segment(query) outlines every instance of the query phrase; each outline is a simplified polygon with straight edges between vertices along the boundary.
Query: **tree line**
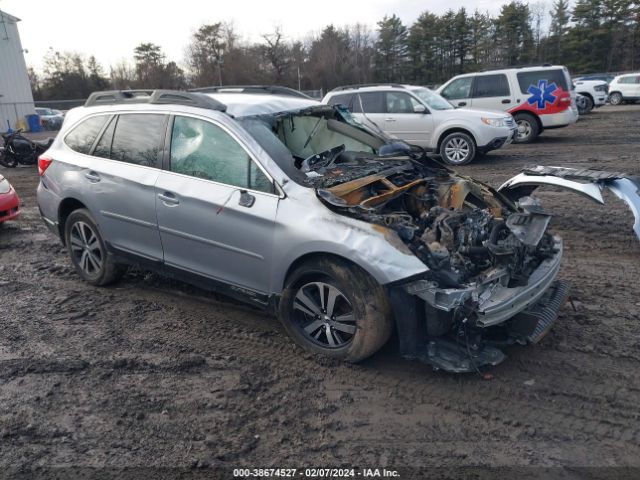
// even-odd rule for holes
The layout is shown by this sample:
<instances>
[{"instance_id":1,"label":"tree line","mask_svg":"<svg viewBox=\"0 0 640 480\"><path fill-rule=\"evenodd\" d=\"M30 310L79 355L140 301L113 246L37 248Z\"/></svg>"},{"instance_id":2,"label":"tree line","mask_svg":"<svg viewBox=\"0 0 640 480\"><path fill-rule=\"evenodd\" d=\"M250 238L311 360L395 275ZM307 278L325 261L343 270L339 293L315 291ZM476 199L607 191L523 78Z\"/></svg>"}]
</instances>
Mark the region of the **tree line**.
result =
<instances>
[{"instance_id":1,"label":"tree line","mask_svg":"<svg viewBox=\"0 0 640 480\"><path fill-rule=\"evenodd\" d=\"M546 63L564 64L574 73L616 72L640 69L640 3L629 0L578 0L571 6L568 0L556 0L551 3L513 1L502 6L499 14L494 16L479 11L469 12L464 8L446 11L442 16L425 10L411 25L405 25L396 14L382 18L374 29L360 23L343 26L328 25L319 32L304 39L288 39L279 26L252 43L241 38L233 23L223 22L202 25L190 38L181 64L167 58L161 47L152 43L142 43L134 49L132 61L123 61L105 71L93 56L49 50L45 57L41 74L29 70L34 97L38 100L84 98L92 91L104 89L155 88L180 89L225 84L277 84L305 90L330 89L339 85L374 82L404 82L425 85L440 84L456 74L509 66Z\"/></svg>"}]
</instances>

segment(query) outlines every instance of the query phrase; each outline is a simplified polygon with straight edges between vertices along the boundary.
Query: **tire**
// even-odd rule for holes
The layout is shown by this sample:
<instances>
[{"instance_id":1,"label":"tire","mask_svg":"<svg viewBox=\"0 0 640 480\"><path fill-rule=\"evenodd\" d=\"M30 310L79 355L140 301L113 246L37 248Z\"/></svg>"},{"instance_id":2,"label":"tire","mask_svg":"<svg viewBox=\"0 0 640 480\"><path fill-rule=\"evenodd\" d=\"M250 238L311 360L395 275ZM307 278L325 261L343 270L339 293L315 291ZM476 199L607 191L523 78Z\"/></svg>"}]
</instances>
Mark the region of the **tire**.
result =
<instances>
[{"instance_id":1,"label":"tire","mask_svg":"<svg viewBox=\"0 0 640 480\"><path fill-rule=\"evenodd\" d=\"M536 119L532 115L525 113L517 113L513 116L518 126L518 130L514 139L514 143L530 143L536 139L540 132L540 128Z\"/></svg>"},{"instance_id":2,"label":"tire","mask_svg":"<svg viewBox=\"0 0 640 480\"><path fill-rule=\"evenodd\" d=\"M609 103L612 105L616 106L622 104L623 98L621 93L617 92L613 92L613 93L609 95Z\"/></svg>"},{"instance_id":3,"label":"tire","mask_svg":"<svg viewBox=\"0 0 640 480\"><path fill-rule=\"evenodd\" d=\"M587 98L581 95L576 96L576 104L578 111L579 115L583 115L587 113Z\"/></svg>"},{"instance_id":4,"label":"tire","mask_svg":"<svg viewBox=\"0 0 640 480\"><path fill-rule=\"evenodd\" d=\"M123 267L115 263L111 255L107 250L96 222L88 210L84 209L79 209L72 212L68 217L65 224L65 241L71 261L77 273L87 282L96 286L103 286L113 282L122 276L124 271Z\"/></svg>"},{"instance_id":5,"label":"tire","mask_svg":"<svg viewBox=\"0 0 640 480\"><path fill-rule=\"evenodd\" d=\"M448 135L441 141L439 152L442 160L447 164L457 166L467 164L475 158L476 154L476 145L474 140L469 134L462 132L455 132Z\"/></svg>"},{"instance_id":6,"label":"tire","mask_svg":"<svg viewBox=\"0 0 640 480\"><path fill-rule=\"evenodd\" d=\"M591 112L594 106L593 100L589 96L585 95L578 95L576 99L576 105L578 109L579 115L583 115L587 114Z\"/></svg>"},{"instance_id":7,"label":"tire","mask_svg":"<svg viewBox=\"0 0 640 480\"><path fill-rule=\"evenodd\" d=\"M587 96L586 97L586 112L584 113L589 113L593 110L594 106L594 103L591 97Z\"/></svg>"},{"instance_id":8,"label":"tire","mask_svg":"<svg viewBox=\"0 0 640 480\"><path fill-rule=\"evenodd\" d=\"M332 358L349 362L357 362L370 356L382 347L390 337L393 325L391 308L383 288L367 273L360 268L343 260L326 258L308 261L299 266L288 276L278 309L279 318L287 332L297 344L310 353L324 355Z\"/></svg>"}]
</instances>

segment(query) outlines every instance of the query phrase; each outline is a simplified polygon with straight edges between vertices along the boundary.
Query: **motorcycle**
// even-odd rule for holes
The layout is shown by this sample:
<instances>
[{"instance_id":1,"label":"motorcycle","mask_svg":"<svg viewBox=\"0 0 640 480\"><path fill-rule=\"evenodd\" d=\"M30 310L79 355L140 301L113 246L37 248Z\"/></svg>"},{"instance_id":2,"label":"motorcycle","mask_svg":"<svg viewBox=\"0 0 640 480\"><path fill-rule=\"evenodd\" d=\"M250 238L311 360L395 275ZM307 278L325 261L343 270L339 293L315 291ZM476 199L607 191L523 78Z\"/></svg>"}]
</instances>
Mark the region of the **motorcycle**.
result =
<instances>
[{"instance_id":1,"label":"motorcycle","mask_svg":"<svg viewBox=\"0 0 640 480\"><path fill-rule=\"evenodd\" d=\"M22 130L20 129L13 132L2 134L4 142L4 147L0 147L0 165L10 168L16 168L19 164L26 165L36 165L38 161L38 157L48 149L52 144L55 139L51 138L41 142L30 140L22 135Z\"/></svg>"}]
</instances>

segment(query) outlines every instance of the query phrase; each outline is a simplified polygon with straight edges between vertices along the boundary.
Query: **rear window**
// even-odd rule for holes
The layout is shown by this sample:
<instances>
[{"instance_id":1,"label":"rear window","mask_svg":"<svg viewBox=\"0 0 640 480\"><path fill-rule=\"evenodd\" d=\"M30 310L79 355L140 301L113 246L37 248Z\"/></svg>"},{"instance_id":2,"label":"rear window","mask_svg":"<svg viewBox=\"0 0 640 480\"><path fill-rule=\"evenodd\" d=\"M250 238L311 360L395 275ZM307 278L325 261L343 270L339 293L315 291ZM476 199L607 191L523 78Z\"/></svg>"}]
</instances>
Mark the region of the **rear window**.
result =
<instances>
[{"instance_id":1,"label":"rear window","mask_svg":"<svg viewBox=\"0 0 640 480\"><path fill-rule=\"evenodd\" d=\"M347 107L347 108L351 108L351 103L353 95L351 92L347 94L342 94L334 95L328 99L328 104L333 105L343 105Z\"/></svg>"},{"instance_id":2,"label":"rear window","mask_svg":"<svg viewBox=\"0 0 640 480\"><path fill-rule=\"evenodd\" d=\"M85 154L89 154L94 142L105 124L107 120L110 116L106 115L92 116L83 121L75 127L72 130L65 138L65 143L74 151Z\"/></svg>"},{"instance_id":3,"label":"rear window","mask_svg":"<svg viewBox=\"0 0 640 480\"><path fill-rule=\"evenodd\" d=\"M522 93L529 93L528 90L530 86L538 87L540 81L546 81L548 85L554 83L559 87L568 92L568 88L564 71L560 69L554 69L552 70L543 70L523 72L517 73L518 82Z\"/></svg>"},{"instance_id":4,"label":"rear window","mask_svg":"<svg viewBox=\"0 0 640 480\"><path fill-rule=\"evenodd\" d=\"M384 92L365 92L356 94L353 99L352 111L356 113L361 113L363 109L365 113L385 113L385 97Z\"/></svg>"},{"instance_id":5,"label":"rear window","mask_svg":"<svg viewBox=\"0 0 640 480\"><path fill-rule=\"evenodd\" d=\"M494 74L492 75L480 75L476 76L473 98L480 98L504 96L509 96L510 92L506 74Z\"/></svg>"}]
</instances>

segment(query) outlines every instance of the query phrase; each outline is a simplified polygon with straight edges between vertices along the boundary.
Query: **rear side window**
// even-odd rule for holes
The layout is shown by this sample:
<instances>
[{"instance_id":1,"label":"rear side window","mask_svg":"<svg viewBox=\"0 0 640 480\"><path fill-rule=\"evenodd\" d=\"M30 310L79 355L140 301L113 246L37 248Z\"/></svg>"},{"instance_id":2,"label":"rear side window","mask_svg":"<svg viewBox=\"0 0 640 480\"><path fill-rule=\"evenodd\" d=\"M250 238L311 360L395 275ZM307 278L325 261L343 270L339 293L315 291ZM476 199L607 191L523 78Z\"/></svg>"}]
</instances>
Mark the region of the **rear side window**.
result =
<instances>
[{"instance_id":1,"label":"rear side window","mask_svg":"<svg viewBox=\"0 0 640 480\"><path fill-rule=\"evenodd\" d=\"M348 94L342 94L334 95L327 101L331 105L343 105L348 108L352 108L351 104L353 95L352 92Z\"/></svg>"},{"instance_id":2,"label":"rear side window","mask_svg":"<svg viewBox=\"0 0 640 480\"><path fill-rule=\"evenodd\" d=\"M640 76L629 76L625 77L621 77L618 83L625 84L633 84L640 83Z\"/></svg>"},{"instance_id":3,"label":"rear side window","mask_svg":"<svg viewBox=\"0 0 640 480\"><path fill-rule=\"evenodd\" d=\"M454 80L441 92L441 96L447 99L453 100L457 99L470 98L471 96L471 88L473 80L473 77L465 77Z\"/></svg>"},{"instance_id":4,"label":"rear side window","mask_svg":"<svg viewBox=\"0 0 640 480\"><path fill-rule=\"evenodd\" d=\"M112 143L110 158L114 160L145 166L158 167L162 148L166 116L159 114L120 114L115 127L115 132Z\"/></svg>"},{"instance_id":5,"label":"rear side window","mask_svg":"<svg viewBox=\"0 0 640 480\"><path fill-rule=\"evenodd\" d=\"M492 75L480 75L476 76L473 98L482 98L491 97L508 96L510 95L510 91L506 75L504 74L496 74Z\"/></svg>"},{"instance_id":6,"label":"rear side window","mask_svg":"<svg viewBox=\"0 0 640 480\"><path fill-rule=\"evenodd\" d=\"M111 148L116 121L116 116L110 122L96 146L92 155L103 158L110 158Z\"/></svg>"},{"instance_id":7,"label":"rear side window","mask_svg":"<svg viewBox=\"0 0 640 480\"><path fill-rule=\"evenodd\" d=\"M65 143L74 151L85 154L89 154L94 142L105 124L109 116L105 115L89 117L76 126L64 139Z\"/></svg>"},{"instance_id":8,"label":"rear side window","mask_svg":"<svg viewBox=\"0 0 640 480\"><path fill-rule=\"evenodd\" d=\"M362 113L363 108L365 113L385 113L385 97L384 92L365 92L356 94L353 99L353 106L352 111L356 113Z\"/></svg>"},{"instance_id":9,"label":"rear side window","mask_svg":"<svg viewBox=\"0 0 640 480\"><path fill-rule=\"evenodd\" d=\"M564 71L559 69L553 70L545 70L522 72L517 73L518 82L522 93L529 93L528 91L530 86L538 87L540 81L546 81L548 86L554 83L559 87L568 92L568 88Z\"/></svg>"},{"instance_id":10,"label":"rear side window","mask_svg":"<svg viewBox=\"0 0 640 480\"><path fill-rule=\"evenodd\" d=\"M273 184L253 161L245 150L237 141L221 128L209 122L194 118L177 116L174 121L171 144L171 154L170 171L214 181L228 185L270 193L274 192Z\"/></svg>"}]
</instances>

